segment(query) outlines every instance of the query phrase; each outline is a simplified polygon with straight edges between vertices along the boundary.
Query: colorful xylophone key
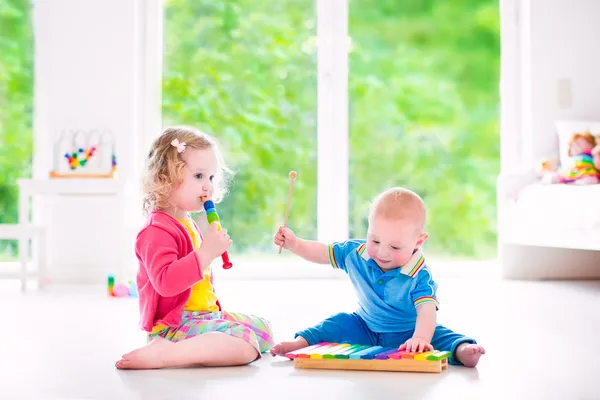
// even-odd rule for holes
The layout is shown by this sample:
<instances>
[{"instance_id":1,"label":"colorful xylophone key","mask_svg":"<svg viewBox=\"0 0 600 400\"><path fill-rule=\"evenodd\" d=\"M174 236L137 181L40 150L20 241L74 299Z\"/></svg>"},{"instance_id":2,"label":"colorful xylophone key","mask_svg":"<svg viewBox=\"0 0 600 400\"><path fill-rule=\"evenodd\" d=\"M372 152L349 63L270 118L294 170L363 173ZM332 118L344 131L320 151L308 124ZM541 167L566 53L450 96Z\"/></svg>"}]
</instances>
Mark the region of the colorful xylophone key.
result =
<instances>
[{"instance_id":1,"label":"colorful xylophone key","mask_svg":"<svg viewBox=\"0 0 600 400\"><path fill-rule=\"evenodd\" d=\"M321 343L317 344L301 349L291 352L285 353L285 357L292 359L298 358L301 355L306 357L307 358L310 353L315 349L322 346L328 345L330 343L323 342L325 343Z\"/></svg>"},{"instance_id":2,"label":"colorful xylophone key","mask_svg":"<svg viewBox=\"0 0 600 400\"><path fill-rule=\"evenodd\" d=\"M381 351L382 347L380 346L372 346L357 352L356 352L349 355L349 358L358 360L363 358L364 357L369 357L372 355L376 354Z\"/></svg>"},{"instance_id":3,"label":"colorful xylophone key","mask_svg":"<svg viewBox=\"0 0 600 400\"><path fill-rule=\"evenodd\" d=\"M351 346L347 348L341 352L334 355L325 354L324 357L326 359L330 358L343 359L349 359L349 354L351 354L370 347L371 346L361 345L351 345Z\"/></svg>"}]
</instances>

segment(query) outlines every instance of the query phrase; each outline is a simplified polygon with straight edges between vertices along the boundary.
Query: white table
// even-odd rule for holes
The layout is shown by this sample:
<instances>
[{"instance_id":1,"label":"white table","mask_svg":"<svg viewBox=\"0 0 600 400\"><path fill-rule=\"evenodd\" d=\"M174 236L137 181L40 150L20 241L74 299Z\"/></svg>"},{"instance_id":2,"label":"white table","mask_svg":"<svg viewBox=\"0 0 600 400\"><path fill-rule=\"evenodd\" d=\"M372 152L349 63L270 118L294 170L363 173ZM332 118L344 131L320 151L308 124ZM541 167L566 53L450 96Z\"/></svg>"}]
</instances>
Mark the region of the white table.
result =
<instances>
[{"instance_id":1,"label":"white table","mask_svg":"<svg viewBox=\"0 0 600 400\"><path fill-rule=\"evenodd\" d=\"M25 243L25 251L21 248L21 254L25 255L20 257L20 272L15 273L3 271L0 272L0 279L20 279L22 283L22 290L25 291L25 284L26 280L23 278L27 276L27 255L29 252L29 241L31 238L32 244L45 243L45 231L42 227L30 225L12 224L4 223L0 225L0 239L7 240L17 240ZM39 281L39 286L43 287L43 281L41 278L44 274L44 267L46 259L43 253L43 246L37 246L34 255L34 262L37 267L36 270Z\"/></svg>"},{"instance_id":2,"label":"white table","mask_svg":"<svg viewBox=\"0 0 600 400\"><path fill-rule=\"evenodd\" d=\"M18 179L19 191L19 225L24 228L31 227L32 223L30 216L30 200L37 196L83 195L111 195L122 201L124 197L124 186L118 179L100 179L64 178L60 179ZM21 276L22 290L26 291L27 271L26 267L28 256L28 241L29 237L24 234L19 236L19 252L21 267ZM43 282L42 271L37 270L39 282ZM34 246L44 244L36 243Z\"/></svg>"}]
</instances>

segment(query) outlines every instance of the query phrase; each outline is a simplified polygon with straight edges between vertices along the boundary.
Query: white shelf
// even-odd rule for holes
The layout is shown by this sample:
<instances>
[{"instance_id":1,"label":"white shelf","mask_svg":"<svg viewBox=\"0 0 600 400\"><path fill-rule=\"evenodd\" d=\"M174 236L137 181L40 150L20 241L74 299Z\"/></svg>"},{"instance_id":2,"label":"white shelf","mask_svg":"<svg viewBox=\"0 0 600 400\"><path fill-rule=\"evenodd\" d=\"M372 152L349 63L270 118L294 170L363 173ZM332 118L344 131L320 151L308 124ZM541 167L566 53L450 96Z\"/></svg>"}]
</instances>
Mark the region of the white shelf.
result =
<instances>
[{"instance_id":1,"label":"white shelf","mask_svg":"<svg viewBox=\"0 0 600 400\"><path fill-rule=\"evenodd\" d=\"M57 178L53 179L19 179L18 183L21 191L31 196L40 194L49 195L62 195L69 194L76 195L78 194L83 195L106 194L114 195L119 193L123 190L124 184L117 179L101 178Z\"/></svg>"}]
</instances>

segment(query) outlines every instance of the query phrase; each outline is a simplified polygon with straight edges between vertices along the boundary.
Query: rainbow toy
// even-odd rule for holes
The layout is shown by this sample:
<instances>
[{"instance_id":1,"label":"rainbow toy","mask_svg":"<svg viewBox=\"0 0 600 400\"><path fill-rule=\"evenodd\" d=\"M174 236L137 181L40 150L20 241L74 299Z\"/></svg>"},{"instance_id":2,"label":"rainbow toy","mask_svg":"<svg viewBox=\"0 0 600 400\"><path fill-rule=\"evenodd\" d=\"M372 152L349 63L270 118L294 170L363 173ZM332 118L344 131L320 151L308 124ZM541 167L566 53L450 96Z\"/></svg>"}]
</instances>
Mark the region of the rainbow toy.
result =
<instances>
[{"instance_id":1,"label":"rainbow toy","mask_svg":"<svg viewBox=\"0 0 600 400\"><path fill-rule=\"evenodd\" d=\"M285 354L285 356L293 360L295 368L308 369L353 370L386 371L421 372L440 373L448 368L448 359L451 354L447 351L431 351L420 353L415 353L400 351L396 348L364 345L342 344L324 342Z\"/></svg>"},{"instance_id":2,"label":"rainbow toy","mask_svg":"<svg viewBox=\"0 0 600 400\"><path fill-rule=\"evenodd\" d=\"M222 229L220 222L219 217L212 199L205 197L203 200L203 206L205 210L207 218L209 225L213 223L213 222L217 223L218 230ZM221 255L223 263L223 269L229 269L232 267L232 263L230 262L229 257L227 251L226 251Z\"/></svg>"},{"instance_id":3,"label":"rainbow toy","mask_svg":"<svg viewBox=\"0 0 600 400\"><path fill-rule=\"evenodd\" d=\"M115 280L113 275L108 275L108 292L109 296L114 296L114 284Z\"/></svg>"},{"instance_id":4,"label":"rainbow toy","mask_svg":"<svg viewBox=\"0 0 600 400\"><path fill-rule=\"evenodd\" d=\"M131 281L131 280L127 282L127 284L119 282L120 283L115 283L115 279L113 275L108 275L108 295L112 297L134 297L134 298L138 297L137 288L135 282Z\"/></svg>"}]
</instances>

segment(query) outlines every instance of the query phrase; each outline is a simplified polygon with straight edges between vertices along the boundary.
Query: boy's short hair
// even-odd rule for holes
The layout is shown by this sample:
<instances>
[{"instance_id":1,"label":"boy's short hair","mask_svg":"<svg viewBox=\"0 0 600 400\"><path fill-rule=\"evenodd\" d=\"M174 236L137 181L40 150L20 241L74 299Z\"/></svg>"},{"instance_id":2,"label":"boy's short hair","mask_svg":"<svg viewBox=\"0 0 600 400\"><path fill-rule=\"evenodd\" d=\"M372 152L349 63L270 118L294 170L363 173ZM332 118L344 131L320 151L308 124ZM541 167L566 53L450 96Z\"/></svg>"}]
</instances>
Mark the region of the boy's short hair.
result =
<instances>
[{"instance_id":1,"label":"boy's short hair","mask_svg":"<svg viewBox=\"0 0 600 400\"><path fill-rule=\"evenodd\" d=\"M426 217L426 210L424 202L420 196L414 192L405 188L399 187L393 187L379 194L373 201L370 209L369 220L376 216L392 219L404 220L408 219L414 221L420 231L423 232L425 228Z\"/></svg>"}]
</instances>

